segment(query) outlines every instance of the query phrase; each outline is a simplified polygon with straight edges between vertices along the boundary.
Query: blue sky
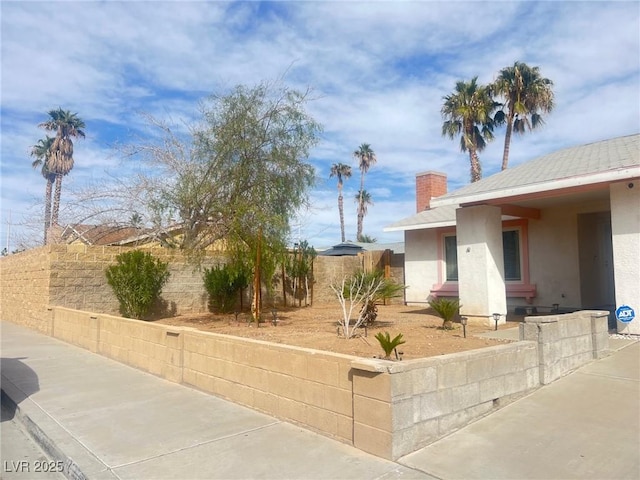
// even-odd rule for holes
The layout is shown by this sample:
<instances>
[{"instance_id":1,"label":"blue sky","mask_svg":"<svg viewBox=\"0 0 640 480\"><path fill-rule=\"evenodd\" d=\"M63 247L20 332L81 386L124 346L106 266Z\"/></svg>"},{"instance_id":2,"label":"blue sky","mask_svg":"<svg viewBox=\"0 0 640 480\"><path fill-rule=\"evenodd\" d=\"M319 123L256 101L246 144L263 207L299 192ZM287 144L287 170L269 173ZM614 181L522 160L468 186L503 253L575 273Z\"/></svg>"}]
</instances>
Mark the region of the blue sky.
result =
<instances>
[{"instance_id":1,"label":"blue sky","mask_svg":"<svg viewBox=\"0 0 640 480\"><path fill-rule=\"evenodd\" d=\"M301 213L292 231L318 248L340 242L336 182L328 177L331 163L352 163L355 176L345 184L345 210L347 238L354 239L356 227L355 203L351 201L360 185L352 152L362 143L370 143L379 158L366 177L365 186L375 201L364 221L364 232L380 241L402 241L402 233L382 231L386 225L415 213L415 173L430 170L447 172L450 191L469 182L468 157L459 151L459 143L441 136L441 98L452 91L456 82L478 76L480 82L492 82L499 70L517 60L540 67L542 74L555 82L556 107L541 130L513 139L510 160L511 167L560 148L640 132L640 2L429 2L249 2L129 1L125 2L59 1L40 2L3 0L0 5L2 39L0 245L12 250L21 242L36 244L41 231L44 179L31 168L30 147L45 135L36 125L45 120L47 110L59 107L77 112L86 124L86 139L75 142L75 169L64 179L61 220L73 220L72 196L85 185L129 174L132 166L120 159L111 146L143 132L143 112L162 118L189 121L196 118L199 99L241 83L250 84L282 77L291 88L313 88L316 99L307 108L325 130L310 159L320 179L311 196L312 209ZM505 130L497 130L496 139L480 156L485 177L499 171Z\"/></svg>"}]
</instances>

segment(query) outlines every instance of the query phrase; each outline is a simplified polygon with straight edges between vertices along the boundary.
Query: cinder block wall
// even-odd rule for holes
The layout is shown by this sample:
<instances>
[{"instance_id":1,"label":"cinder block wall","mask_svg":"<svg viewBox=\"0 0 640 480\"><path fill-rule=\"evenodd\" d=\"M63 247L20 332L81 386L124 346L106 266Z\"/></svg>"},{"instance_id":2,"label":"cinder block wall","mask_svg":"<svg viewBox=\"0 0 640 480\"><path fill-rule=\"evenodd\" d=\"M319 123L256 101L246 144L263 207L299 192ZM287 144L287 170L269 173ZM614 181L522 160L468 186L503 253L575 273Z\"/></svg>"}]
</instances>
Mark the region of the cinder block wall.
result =
<instances>
[{"instance_id":1,"label":"cinder block wall","mask_svg":"<svg viewBox=\"0 0 640 480\"><path fill-rule=\"evenodd\" d=\"M105 271L108 266L115 264L117 255L136 248L125 247L71 245L50 245L0 258L0 313L2 319L21 324L50 335L51 317L48 307L59 306L79 310L119 315L118 302L106 280ZM223 255L216 253L203 259L200 268L191 263L177 250L158 248L144 249L155 257L169 264L170 277L162 292L160 305L155 306L153 314L158 317L189 313L205 313L208 309L208 298L202 279L203 269L226 262ZM329 285L333 281L363 269L363 258L359 257L317 257L314 262L314 280L312 301L317 304L337 302L335 295ZM391 277L401 284L403 276L402 255L391 255ZM281 286L276 286L274 290L277 304L282 302ZM292 297L287 297L288 305L297 304ZM402 298L393 301L402 302ZM269 301L264 294L265 301Z\"/></svg>"},{"instance_id":2,"label":"cinder block wall","mask_svg":"<svg viewBox=\"0 0 640 480\"><path fill-rule=\"evenodd\" d=\"M193 329L168 326L113 316L54 307L52 336L178 383L182 383L301 425L320 433L350 444L353 440L353 426L351 364L357 357L342 355L242 338L197 331Z\"/></svg>"},{"instance_id":3,"label":"cinder block wall","mask_svg":"<svg viewBox=\"0 0 640 480\"><path fill-rule=\"evenodd\" d=\"M354 445L368 452L389 459L397 459L430 443L454 431L516 397L539 386L538 353L534 342L519 342L471 351L430 358L395 363L390 366L385 361L364 359L353 363L354 413Z\"/></svg>"},{"instance_id":4,"label":"cinder block wall","mask_svg":"<svg viewBox=\"0 0 640 480\"><path fill-rule=\"evenodd\" d=\"M354 357L274 344L260 341L201 332L189 331L184 333L184 345L183 382L210 393L302 425L313 430L348 443L352 443L352 389L350 375L350 365Z\"/></svg>"},{"instance_id":5,"label":"cinder block wall","mask_svg":"<svg viewBox=\"0 0 640 480\"><path fill-rule=\"evenodd\" d=\"M600 358L607 354L609 348L608 321L608 311L594 311L586 310L563 315L556 315L533 317L525 317L525 323L520 324L520 340L532 340L538 344L540 362L540 383L545 384L550 383L569 372L594 359Z\"/></svg>"},{"instance_id":6,"label":"cinder block wall","mask_svg":"<svg viewBox=\"0 0 640 480\"><path fill-rule=\"evenodd\" d=\"M0 258L0 311L2 319L22 324L39 331L50 334L50 313L47 307L58 306L81 310L113 314L119 314L118 302L106 280L105 271L108 266L116 263L116 255L135 248L75 245L50 245ZM170 277L162 293L161 300L162 304L157 306L154 313L164 316L181 313L206 313L208 300L202 279L202 273L178 251L161 248L147 249L155 257L169 264ZM218 255L205 258L202 263L203 268L224 262L224 258Z\"/></svg>"},{"instance_id":7,"label":"cinder block wall","mask_svg":"<svg viewBox=\"0 0 640 480\"><path fill-rule=\"evenodd\" d=\"M399 362L362 358L182 328L63 308L53 307L52 334L58 338L176 382L186 384L298 424L384 458L395 460L430 443L568 371L605 355L608 350L607 312L578 312L541 322L531 321L522 328L531 339L513 343L436 357Z\"/></svg>"},{"instance_id":8,"label":"cinder block wall","mask_svg":"<svg viewBox=\"0 0 640 480\"><path fill-rule=\"evenodd\" d=\"M51 247L42 247L0 258L0 318L18 323L45 334L51 334L51 312L47 310L50 303L51 267Z\"/></svg>"},{"instance_id":9,"label":"cinder block wall","mask_svg":"<svg viewBox=\"0 0 640 480\"><path fill-rule=\"evenodd\" d=\"M118 302L106 280L105 271L108 266L115 264L117 255L136 249L131 247L120 247L73 245L52 245L51 250L51 267L50 304L75 309L114 314L118 314ZM164 248L152 248L145 250L156 258L169 264L170 277L161 294L162 304L155 309L156 313L163 315L182 313L201 313L207 311L207 298L202 279L202 273L178 251ZM225 261L223 257L206 257L201 264L203 268Z\"/></svg>"}]
</instances>

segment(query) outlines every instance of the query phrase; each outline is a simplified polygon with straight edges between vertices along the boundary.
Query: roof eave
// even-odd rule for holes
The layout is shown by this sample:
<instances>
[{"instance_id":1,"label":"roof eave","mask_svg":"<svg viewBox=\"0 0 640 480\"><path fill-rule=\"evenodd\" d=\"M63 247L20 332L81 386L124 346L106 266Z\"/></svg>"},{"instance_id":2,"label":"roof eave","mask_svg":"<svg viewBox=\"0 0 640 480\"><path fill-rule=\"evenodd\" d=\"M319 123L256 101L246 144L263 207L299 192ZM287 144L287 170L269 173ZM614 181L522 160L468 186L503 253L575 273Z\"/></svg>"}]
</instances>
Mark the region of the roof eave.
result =
<instances>
[{"instance_id":1,"label":"roof eave","mask_svg":"<svg viewBox=\"0 0 640 480\"><path fill-rule=\"evenodd\" d=\"M431 200L431 204L432 208L450 205L462 205L519 196L533 195L538 193L590 185L615 182L640 177L640 165L620 169L607 171L598 173L566 178L540 183L528 184L516 187L474 194L463 195L461 196L452 195L448 197L439 197Z\"/></svg>"},{"instance_id":2,"label":"roof eave","mask_svg":"<svg viewBox=\"0 0 640 480\"><path fill-rule=\"evenodd\" d=\"M447 221L422 223L402 226L390 226L383 229L384 232L405 231L414 230L433 229L438 228L455 226L456 224L455 220L451 220Z\"/></svg>"}]
</instances>

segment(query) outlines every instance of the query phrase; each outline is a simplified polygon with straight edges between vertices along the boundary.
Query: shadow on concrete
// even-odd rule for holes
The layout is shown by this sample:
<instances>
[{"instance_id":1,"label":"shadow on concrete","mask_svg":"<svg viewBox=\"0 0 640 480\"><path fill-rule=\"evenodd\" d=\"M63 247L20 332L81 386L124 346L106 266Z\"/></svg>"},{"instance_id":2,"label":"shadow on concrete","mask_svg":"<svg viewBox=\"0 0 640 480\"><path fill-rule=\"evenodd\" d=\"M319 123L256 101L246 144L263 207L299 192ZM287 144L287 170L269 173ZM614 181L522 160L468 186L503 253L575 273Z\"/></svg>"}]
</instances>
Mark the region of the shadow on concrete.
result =
<instances>
[{"instance_id":1,"label":"shadow on concrete","mask_svg":"<svg viewBox=\"0 0 640 480\"><path fill-rule=\"evenodd\" d=\"M26 357L12 358L6 358L0 358L0 371L2 375L3 383L0 393L1 397L2 409L1 422L13 420L17 405L27 398L31 395L39 391L39 380L36 372L23 362ZM9 396L5 390L11 388L11 396Z\"/></svg>"}]
</instances>

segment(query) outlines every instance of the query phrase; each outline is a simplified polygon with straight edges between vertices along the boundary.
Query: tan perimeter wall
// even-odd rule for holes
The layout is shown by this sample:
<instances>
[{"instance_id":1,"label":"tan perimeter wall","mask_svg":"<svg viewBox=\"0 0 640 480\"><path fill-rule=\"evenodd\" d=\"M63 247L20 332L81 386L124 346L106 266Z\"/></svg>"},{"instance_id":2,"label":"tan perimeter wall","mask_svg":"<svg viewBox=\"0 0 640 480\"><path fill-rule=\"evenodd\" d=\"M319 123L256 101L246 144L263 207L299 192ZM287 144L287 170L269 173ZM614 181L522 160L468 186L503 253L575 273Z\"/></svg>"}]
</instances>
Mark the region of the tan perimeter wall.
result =
<instances>
[{"instance_id":1,"label":"tan perimeter wall","mask_svg":"<svg viewBox=\"0 0 640 480\"><path fill-rule=\"evenodd\" d=\"M52 306L58 306L87 311L119 315L118 302L106 280L105 271L107 267L116 263L116 255L136 249L132 247L88 246L80 245L50 245L0 258L0 312L3 319L19 318L21 323L44 333L50 333L50 314L47 309ZM169 265L170 277L162 292L160 305L156 306L152 313L155 318L191 313L203 313L208 311L208 296L203 284L202 273L205 268L224 263L225 258L219 254L204 258L199 270L178 251L158 247L144 250ZM317 257L314 262L314 281L310 302L318 304L336 302L335 295L329 286L332 281L352 274L362 269L381 268L388 264L387 274L399 283L403 284L403 255L389 254L385 262L382 252L366 252L366 256L342 257ZM274 289L277 305L282 303L281 285L276 285ZM299 305L290 293L287 298L287 305ZM404 300L400 297L391 301L398 304ZM264 296L265 302L270 301Z\"/></svg>"},{"instance_id":2,"label":"tan perimeter wall","mask_svg":"<svg viewBox=\"0 0 640 480\"><path fill-rule=\"evenodd\" d=\"M45 247L15 254L0 258L0 318L4 320L11 320L43 333L51 334L51 314L47 310L50 304L51 265L50 258L50 250Z\"/></svg>"},{"instance_id":3,"label":"tan perimeter wall","mask_svg":"<svg viewBox=\"0 0 640 480\"><path fill-rule=\"evenodd\" d=\"M53 307L51 321L52 333L55 337L176 382L191 386L295 423L384 458L395 460L432 442L553 379L606 354L608 345L606 312L587 311L552 317L528 317L521 329L521 339L526 336L527 340L481 349L436 357L399 362L362 358L200 331L191 328L175 327L58 307Z\"/></svg>"},{"instance_id":4,"label":"tan perimeter wall","mask_svg":"<svg viewBox=\"0 0 640 480\"><path fill-rule=\"evenodd\" d=\"M47 307L58 306L103 313L118 314L119 308L117 300L106 280L105 271L107 267L116 263L116 256L135 248L79 245L50 245L0 258L0 278L2 318L7 320L19 313L20 322L46 333L50 316L47 312ZM202 273L178 251L162 248L147 249L154 257L169 264L170 277L162 291L161 304L155 308L153 313L159 316L168 316L177 314L206 312L208 300L202 279ZM224 262L224 257L206 257L202 263L202 268ZM21 315L25 309L29 316Z\"/></svg>"}]
</instances>

